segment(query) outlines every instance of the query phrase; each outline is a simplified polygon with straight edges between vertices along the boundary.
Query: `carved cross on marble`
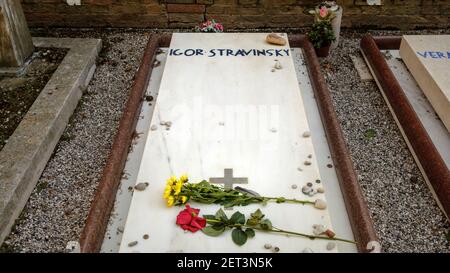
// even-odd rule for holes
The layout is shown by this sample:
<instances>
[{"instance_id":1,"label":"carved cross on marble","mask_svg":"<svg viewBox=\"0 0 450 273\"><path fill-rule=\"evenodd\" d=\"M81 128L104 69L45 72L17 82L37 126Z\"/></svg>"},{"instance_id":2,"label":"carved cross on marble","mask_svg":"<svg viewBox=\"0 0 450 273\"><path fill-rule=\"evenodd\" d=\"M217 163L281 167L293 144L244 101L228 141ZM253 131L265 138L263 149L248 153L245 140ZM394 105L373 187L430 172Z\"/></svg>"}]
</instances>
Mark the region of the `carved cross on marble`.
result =
<instances>
[{"instance_id":1,"label":"carved cross on marble","mask_svg":"<svg viewBox=\"0 0 450 273\"><path fill-rule=\"evenodd\" d=\"M233 184L247 184L248 182L248 178L240 177L233 177L233 169L224 169L224 177L222 178L211 178L210 177L209 182L213 184L224 184L224 188L227 189L233 189Z\"/></svg>"}]
</instances>

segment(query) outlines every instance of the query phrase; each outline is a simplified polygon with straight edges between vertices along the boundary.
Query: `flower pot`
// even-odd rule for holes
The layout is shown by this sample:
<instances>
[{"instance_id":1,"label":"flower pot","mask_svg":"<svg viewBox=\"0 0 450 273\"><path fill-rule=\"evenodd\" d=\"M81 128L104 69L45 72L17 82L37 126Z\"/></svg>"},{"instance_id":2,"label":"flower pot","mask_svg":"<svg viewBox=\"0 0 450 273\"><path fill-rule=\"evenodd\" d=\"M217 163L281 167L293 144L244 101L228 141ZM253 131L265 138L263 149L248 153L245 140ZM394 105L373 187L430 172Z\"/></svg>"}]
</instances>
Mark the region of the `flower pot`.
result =
<instances>
[{"instance_id":1,"label":"flower pot","mask_svg":"<svg viewBox=\"0 0 450 273\"><path fill-rule=\"evenodd\" d=\"M337 48L339 42L339 38L340 34L341 24L343 12L343 8L340 6L339 5L337 11L335 11L336 16L332 21L332 25L333 31L335 35L336 39L332 44L331 49L333 49Z\"/></svg>"},{"instance_id":2,"label":"flower pot","mask_svg":"<svg viewBox=\"0 0 450 273\"><path fill-rule=\"evenodd\" d=\"M329 54L330 49L331 45L330 43L329 45L323 46L320 48L315 48L316 55L319 57L327 57Z\"/></svg>"}]
</instances>

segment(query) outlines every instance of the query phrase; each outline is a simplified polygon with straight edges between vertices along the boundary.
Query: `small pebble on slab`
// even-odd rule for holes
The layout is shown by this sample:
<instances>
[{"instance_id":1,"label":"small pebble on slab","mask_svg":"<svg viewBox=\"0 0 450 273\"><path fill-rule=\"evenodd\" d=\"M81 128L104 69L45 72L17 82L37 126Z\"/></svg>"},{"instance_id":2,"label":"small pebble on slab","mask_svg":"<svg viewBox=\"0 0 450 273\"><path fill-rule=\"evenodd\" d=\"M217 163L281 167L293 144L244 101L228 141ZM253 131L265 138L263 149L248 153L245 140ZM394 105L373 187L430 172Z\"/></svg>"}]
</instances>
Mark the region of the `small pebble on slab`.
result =
<instances>
[{"instance_id":1,"label":"small pebble on slab","mask_svg":"<svg viewBox=\"0 0 450 273\"><path fill-rule=\"evenodd\" d=\"M282 69L281 63L278 61L276 61L274 67L274 68L278 70Z\"/></svg>"},{"instance_id":2,"label":"small pebble on slab","mask_svg":"<svg viewBox=\"0 0 450 273\"><path fill-rule=\"evenodd\" d=\"M326 236L330 238L334 238L336 234L332 230L328 229L324 232Z\"/></svg>"},{"instance_id":3,"label":"small pebble on slab","mask_svg":"<svg viewBox=\"0 0 450 273\"><path fill-rule=\"evenodd\" d=\"M127 244L129 245L127 246L131 247L135 246L139 243L137 241L133 241Z\"/></svg>"},{"instance_id":4,"label":"small pebble on slab","mask_svg":"<svg viewBox=\"0 0 450 273\"><path fill-rule=\"evenodd\" d=\"M302 191L303 193L308 195L312 190L312 188L306 185L302 187Z\"/></svg>"},{"instance_id":5,"label":"small pebble on slab","mask_svg":"<svg viewBox=\"0 0 450 273\"><path fill-rule=\"evenodd\" d=\"M328 251L329 250L333 250L336 246L336 243L334 242L329 242L326 247Z\"/></svg>"},{"instance_id":6,"label":"small pebble on slab","mask_svg":"<svg viewBox=\"0 0 450 273\"><path fill-rule=\"evenodd\" d=\"M314 206L315 208L323 210L327 208L327 205L325 201L321 199L316 199L315 204L314 202Z\"/></svg>"},{"instance_id":7,"label":"small pebble on slab","mask_svg":"<svg viewBox=\"0 0 450 273\"><path fill-rule=\"evenodd\" d=\"M310 248L306 248L301 252L304 253L313 253L313 250Z\"/></svg>"},{"instance_id":8,"label":"small pebble on slab","mask_svg":"<svg viewBox=\"0 0 450 273\"><path fill-rule=\"evenodd\" d=\"M305 138L307 138L311 136L311 135L309 131L305 131L302 136Z\"/></svg>"},{"instance_id":9,"label":"small pebble on slab","mask_svg":"<svg viewBox=\"0 0 450 273\"><path fill-rule=\"evenodd\" d=\"M286 45L286 39L283 38L279 35L275 33L271 33L266 36L266 41L271 44L278 45L282 45L280 46Z\"/></svg>"},{"instance_id":10,"label":"small pebble on slab","mask_svg":"<svg viewBox=\"0 0 450 273\"><path fill-rule=\"evenodd\" d=\"M326 229L325 228L323 225L319 224L314 224L313 227L313 234L316 235L320 235L324 233Z\"/></svg>"},{"instance_id":11,"label":"small pebble on slab","mask_svg":"<svg viewBox=\"0 0 450 273\"><path fill-rule=\"evenodd\" d=\"M134 187L134 189L139 191L143 191L148 187L148 183L141 183L143 182L139 183Z\"/></svg>"}]
</instances>

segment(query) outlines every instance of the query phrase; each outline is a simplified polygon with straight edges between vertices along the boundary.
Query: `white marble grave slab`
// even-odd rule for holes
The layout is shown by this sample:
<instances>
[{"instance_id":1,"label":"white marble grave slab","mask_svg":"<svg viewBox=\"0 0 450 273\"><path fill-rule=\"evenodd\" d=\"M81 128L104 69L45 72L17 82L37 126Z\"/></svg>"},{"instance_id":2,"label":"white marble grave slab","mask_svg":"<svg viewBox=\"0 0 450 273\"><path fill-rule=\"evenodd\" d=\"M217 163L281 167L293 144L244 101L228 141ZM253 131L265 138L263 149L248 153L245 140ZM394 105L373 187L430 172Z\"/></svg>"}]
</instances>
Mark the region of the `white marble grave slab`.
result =
<instances>
[{"instance_id":1,"label":"white marble grave slab","mask_svg":"<svg viewBox=\"0 0 450 273\"><path fill-rule=\"evenodd\" d=\"M450 131L450 35L404 35L400 47L400 55L406 65L425 95L448 130Z\"/></svg>"},{"instance_id":2,"label":"white marble grave slab","mask_svg":"<svg viewBox=\"0 0 450 273\"><path fill-rule=\"evenodd\" d=\"M259 233L242 247L233 244L230 233L217 237L209 237L201 233L186 233L175 224L175 219L181 208L167 208L162 197L166 179L173 174L178 176L187 172L192 182L213 177L221 177L225 168L233 168L235 177L248 177L249 183L244 186L267 196L281 196L313 200L317 198L326 199L325 194L318 194L314 197L306 197L301 192L301 187L306 183L321 179L311 138L301 137L305 131L310 131L292 60L288 46L280 47L265 44L265 33L193 34L173 34L171 49L180 49L171 53L185 52L189 54L203 49L204 55L185 56L168 56L152 120L157 129L149 131L136 183L149 182L150 186L144 191L134 193L123 236L120 252L265 252L264 244L269 243L280 248L281 252L300 252L307 247L317 252L325 252L328 241ZM293 204L270 204L261 209L276 227L306 233L312 233L312 224L322 224L332 229L328 210L317 210L312 207ZM281 56L239 56L239 48L252 55L258 53L252 49L266 50L266 55L278 48ZM193 207L201 208L201 214L210 214L215 212L220 206L192 203ZM235 208L247 215L260 206L252 205ZM284 68L272 72L276 58ZM170 131L160 121L172 121ZM129 247L128 242L138 241L137 245ZM307 159L312 163L309 167L303 164ZM142 239L144 234L150 235L147 240ZM209 58L212 49L217 53ZM230 56L217 56L221 52ZM291 189L293 184L298 185L297 189Z\"/></svg>"},{"instance_id":3,"label":"white marble grave slab","mask_svg":"<svg viewBox=\"0 0 450 273\"><path fill-rule=\"evenodd\" d=\"M414 78L408 70L401 58L398 50L391 50L387 51L382 51L386 54L390 54L392 57L386 60L388 64L406 95L409 101L438 151L449 169L450 167L450 142L450 132L447 131L442 121L438 117L434 109Z\"/></svg>"}]
</instances>

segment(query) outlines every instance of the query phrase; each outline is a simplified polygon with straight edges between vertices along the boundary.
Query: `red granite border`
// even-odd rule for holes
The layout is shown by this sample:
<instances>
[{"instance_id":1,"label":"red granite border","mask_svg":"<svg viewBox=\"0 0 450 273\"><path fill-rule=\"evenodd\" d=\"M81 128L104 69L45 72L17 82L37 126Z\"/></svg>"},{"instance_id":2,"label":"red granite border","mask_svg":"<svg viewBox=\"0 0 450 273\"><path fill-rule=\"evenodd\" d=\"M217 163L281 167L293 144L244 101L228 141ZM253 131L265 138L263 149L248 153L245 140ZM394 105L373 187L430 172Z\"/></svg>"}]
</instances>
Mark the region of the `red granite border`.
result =
<instances>
[{"instance_id":1,"label":"red granite border","mask_svg":"<svg viewBox=\"0 0 450 273\"><path fill-rule=\"evenodd\" d=\"M120 122L117 134L115 137L114 142L100 181L97 187L96 193L92 202L86 222L80 238L80 247L82 253L86 253L99 252L101 247L104 236L119 184L122 176L122 172L125 165L129 149L135 129L144 97L152 71L156 52L162 43L167 43L167 35L151 35L144 53L143 59L138 71Z\"/></svg>"},{"instance_id":2,"label":"red granite border","mask_svg":"<svg viewBox=\"0 0 450 273\"><path fill-rule=\"evenodd\" d=\"M149 40L142 63L137 73L136 79L119 126L118 132L95 195L84 229L80 238L80 245L82 253L99 252L104 236L126 159L139 114L142 103L142 99L148 84L152 70L151 65L158 47L169 47L172 34L163 34L161 35L153 35ZM355 239L360 252L367 252L368 243L378 241L367 206L363 197L343 135L332 102L329 90L321 71L319 62L312 45L304 35L290 35L289 40L291 47L303 47L312 85L317 99L318 105L329 143L331 154L340 185L342 190Z\"/></svg>"},{"instance_id":3,"label":"red granite border","mask_svg":"<svg viewBox=\"0 0 450 273\"><path fill-rule=\"evenodd\" d=\"M401 128L415 155L418 162L431 185L447 217L450 218L450 172L438 151L426 131L393 73L389 67L383 55L379 50L394 49L399 50L401 41L401 37L384 36L373 37L370 35L365 35L361 41L361 48L376 78L381 90L384 94Z\"/></svg>"},{"instance_id":4,"label":"red granite border","mask_svg":"<svg viewBox=\"0 0 450 273\"><path fill-rule=\"evenodd\" d=\"M307 37L303 35L291 37L289 41L292 47L302 47L310 78L329 145L330 150L335 169L340 185L353 233L356 241L359 252L379 251L379 249L368 249L368 246L375 244L378 240L368 208L358 181L350 155L333 105L330 91L321 71L321 67L313 46Z\"/></svg>"}]
</instances>

